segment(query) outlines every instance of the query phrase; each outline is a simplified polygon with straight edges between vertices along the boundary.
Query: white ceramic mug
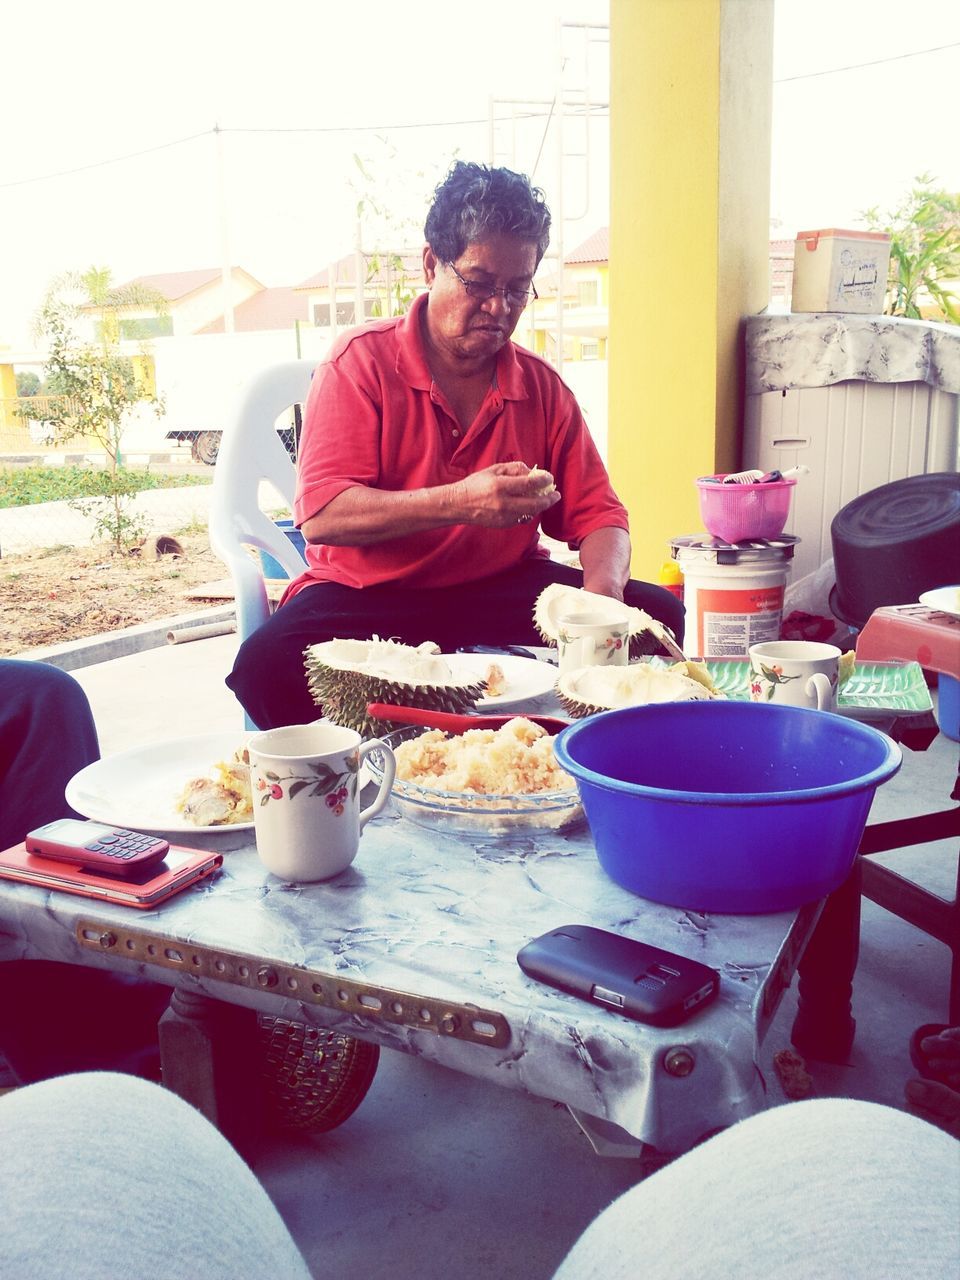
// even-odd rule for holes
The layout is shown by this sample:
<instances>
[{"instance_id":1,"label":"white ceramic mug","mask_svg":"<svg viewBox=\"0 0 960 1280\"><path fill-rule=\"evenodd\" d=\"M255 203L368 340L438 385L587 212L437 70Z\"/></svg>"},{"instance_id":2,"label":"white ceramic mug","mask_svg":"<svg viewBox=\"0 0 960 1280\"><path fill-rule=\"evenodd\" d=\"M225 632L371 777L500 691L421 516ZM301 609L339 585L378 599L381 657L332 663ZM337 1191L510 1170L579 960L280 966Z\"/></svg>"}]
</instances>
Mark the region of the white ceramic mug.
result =
<instances>
[{"instance_id":1,"label":"white ceramic mug","mask_svg":"<svg viewBox=\"0 0 960 1280\"><path fill-rule=\"evenodd\" d=\"M750 647L750 698L755 702L804 707L830 711L835 709L840 648L824 643L798 640L761 642Z\"/></svg>"},{"instance_id":2,"label":"white ceramic mug","mask_svg":"<svg viewBox=\"0 0 960 1280\"><path fill-rule=\"evenodd\" d=\"M357 854L361 832L368 821L382 810L392 789L396 763L391 749L378 739L361 740L359 733L323 719L308 724L282 727L255 734L248 741L256 841L259 856L270 872L289 881L319 881L331 878L348 867ZM361 812L359 805L359 772L362 759L376 746L383 754L383 778L375 801Z\"/></svg>"},{"instance_id":3,"label":"white ceramic mug","mask_svg":"<svg viewBox=\"0 0 960 1280\"><path fill-rule=\"evenodd\" d=\"M609 616L594 612L574 613L558 618L558 653L560 674L586 666L624 666L628 664L629 644L629 618L625 610L622 616Z\"/></svg>"}]
</instances>

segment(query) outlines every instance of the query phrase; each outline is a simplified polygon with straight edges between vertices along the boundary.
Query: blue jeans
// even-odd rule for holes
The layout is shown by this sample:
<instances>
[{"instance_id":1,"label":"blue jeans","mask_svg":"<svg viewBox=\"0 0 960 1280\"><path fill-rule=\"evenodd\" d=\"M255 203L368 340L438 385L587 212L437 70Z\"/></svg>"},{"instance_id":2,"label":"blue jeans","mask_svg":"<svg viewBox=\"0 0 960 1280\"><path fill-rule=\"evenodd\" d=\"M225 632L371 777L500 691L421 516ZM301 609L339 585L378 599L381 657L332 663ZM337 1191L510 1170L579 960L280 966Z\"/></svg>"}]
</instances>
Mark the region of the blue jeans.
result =
<instances>
[{"instance_id":1,"label":"blue jeans","mask_svg":"<svg viewBox=\"0 0 960 1280\"><path fill-rule=\"evenodd\" d=\"M52 961L11 961L0 966L0 1050L21 1082L33 1081L72 1071L110 1068L156 1078L160 1075L156 1023L169 1001L168 988L130 978ZM77 816L65 801L65 786L74 774L99 757L99 744L93 718L84 690L67 672L41 662L0 659L0 850L19 844L30 830L61 816Z\"/></svg>"},{"instance_id":2,"label":"blue jeans","mask_svg":"<svg viewBox=\"0 0 960 1280\"><path fill-rule=\"evenodd\" d=\"M87 698L79 684L67 673L45 663L0 659L0 850L20 843L29 830L46 822L72 813L63 797L66 784L74 774L100 756L97 735Z\"/></svg>"}]
</instances>

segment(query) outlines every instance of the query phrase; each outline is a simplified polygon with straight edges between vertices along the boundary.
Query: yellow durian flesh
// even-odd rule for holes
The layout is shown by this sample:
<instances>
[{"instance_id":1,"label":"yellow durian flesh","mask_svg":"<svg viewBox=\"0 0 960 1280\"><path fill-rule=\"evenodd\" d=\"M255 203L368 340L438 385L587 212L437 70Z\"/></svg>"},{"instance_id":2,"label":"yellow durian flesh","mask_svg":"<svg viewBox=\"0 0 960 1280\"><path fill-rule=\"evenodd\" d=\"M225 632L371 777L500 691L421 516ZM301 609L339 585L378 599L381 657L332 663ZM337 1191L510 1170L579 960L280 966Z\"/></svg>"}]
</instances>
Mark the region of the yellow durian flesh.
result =
<instances>
[{"instance_id":1,"label":"yellow durian flesh","mask_svg":"<svg viewBox=\"0 0 960 1280\"><path fill-rule=\"evenodd\" d=\"M561 675L556 686L558 698L570 715L580 718L600 711L661 702L708 700L720 696L711 692L699 681L685 674L679 669L683 664L667 669L636 662L626 667L584 667Z\"/></svg>"}]
</instances>

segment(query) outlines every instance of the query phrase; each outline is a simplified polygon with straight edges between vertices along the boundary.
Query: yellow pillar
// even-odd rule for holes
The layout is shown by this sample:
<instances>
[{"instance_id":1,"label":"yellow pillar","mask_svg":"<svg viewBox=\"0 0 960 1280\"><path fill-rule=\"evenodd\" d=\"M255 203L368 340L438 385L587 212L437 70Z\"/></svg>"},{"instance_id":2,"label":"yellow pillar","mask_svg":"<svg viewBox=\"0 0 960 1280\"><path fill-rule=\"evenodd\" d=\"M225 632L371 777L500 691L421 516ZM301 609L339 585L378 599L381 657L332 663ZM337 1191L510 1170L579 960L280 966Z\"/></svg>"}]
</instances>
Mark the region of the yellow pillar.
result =
<instances>
[{"instance_id":1,"label":"yellow pillar","mask_svg":"<svg viewBox=\"0 0 960 1280\"><path fill-rule=\"evenodd\" d=\"M12 428L17 427L22 427L22 423L15 413L17 392L14 366L10 364L0 363L0 427Z\"/></svg>"},{"instance_id":2,"label":"yellow pillar","mask_svg":"<svg viewBox=\"0 0 960 1280\"><path fill-rule=\"evenodd\" d=\"M694 478L714 470L734 469L738 461L742 414L741 317L764 310L769 300L769 182L773 0L610 0L611 136L610 320L608 457L612 479L630 513L635 575L649 579L669 553L669 537L701 530Z\"/></svg>"}]
</instances>

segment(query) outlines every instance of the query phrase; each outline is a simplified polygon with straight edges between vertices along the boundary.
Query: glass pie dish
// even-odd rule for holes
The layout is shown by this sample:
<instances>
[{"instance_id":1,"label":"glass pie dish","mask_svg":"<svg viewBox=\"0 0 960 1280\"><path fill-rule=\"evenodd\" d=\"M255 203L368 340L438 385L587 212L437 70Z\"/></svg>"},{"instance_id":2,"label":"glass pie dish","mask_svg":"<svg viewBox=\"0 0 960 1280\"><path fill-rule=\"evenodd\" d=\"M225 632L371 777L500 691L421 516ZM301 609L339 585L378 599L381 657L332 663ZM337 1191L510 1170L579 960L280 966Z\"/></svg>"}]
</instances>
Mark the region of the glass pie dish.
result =
<instances>
[{"instance_id":1,"label":"glass pie dish","mask_svg":"<svg viewBox=\"0 0 960 1280\"><path fill-rule=\"evenodd\" d=\"M422 783L398 779L394 783L390 801L402 816L421 826L453 834L488 837L515 834L525 830L562 831L574 828L585 820L576 783L571 778L569 788L530 794L479 794L460 791L449 791ZM392 749L425 733L423 727L411 726L383 736L382 740ZM374 747L364 761L374 781L378 786L383 776L383 752Z\"/></svg>"}]
</instances>

